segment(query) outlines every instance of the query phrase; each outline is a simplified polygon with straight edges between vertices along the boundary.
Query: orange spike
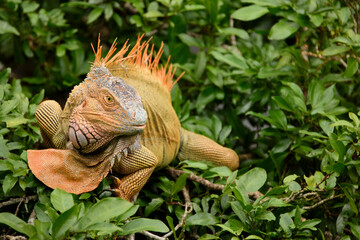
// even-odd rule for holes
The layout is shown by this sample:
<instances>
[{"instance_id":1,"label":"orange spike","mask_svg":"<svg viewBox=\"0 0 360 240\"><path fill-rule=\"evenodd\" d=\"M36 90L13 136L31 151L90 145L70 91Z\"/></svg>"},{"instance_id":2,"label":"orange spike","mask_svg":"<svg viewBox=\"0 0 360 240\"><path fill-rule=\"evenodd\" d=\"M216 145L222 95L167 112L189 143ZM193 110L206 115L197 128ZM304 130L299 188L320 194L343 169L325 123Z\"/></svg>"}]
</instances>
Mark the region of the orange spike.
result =
<instances>
[{"instance_id":1,"label":"orange spike","mask_svg":"<svg viewBox=\"0 0 360 240\"><path fill-rule=\"evenodd\" d=\"M163 48L164 46L163 41L158 51L155 55L154 53L154 45L152 44L151 48L148 54L149 46L149 42L151 38L146 41L142 41L145 34L139 35L136 43L127 55L128 56L124 57L126 53L129 49L128 41L127 40L120 50L115 55L116 49L116 38L111 46L107 54L104 58L101 58L102 48L100 45L100 33L96 51L91 43L91 46L95 55L95 59L92 67L110 67L116 64L123 63L121 62L137 65L138 67L148 69L155 77L162 84L170 91L171 89L177 82L183 76L184 72L174 81L173 80L176 70L170 62L170 56L167 60L166 64L160 66L159 63L162 55L164 51Z\"/></svg>"}]
</instances>

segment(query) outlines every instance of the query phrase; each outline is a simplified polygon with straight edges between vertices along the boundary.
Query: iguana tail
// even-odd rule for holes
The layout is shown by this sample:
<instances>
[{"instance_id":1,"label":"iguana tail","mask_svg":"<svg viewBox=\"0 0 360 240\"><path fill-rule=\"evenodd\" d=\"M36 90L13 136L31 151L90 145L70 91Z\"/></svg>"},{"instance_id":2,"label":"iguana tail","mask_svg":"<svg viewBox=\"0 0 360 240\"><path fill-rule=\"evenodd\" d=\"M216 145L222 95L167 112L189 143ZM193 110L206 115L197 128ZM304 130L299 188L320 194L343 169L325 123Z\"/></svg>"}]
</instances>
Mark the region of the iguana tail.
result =
<instances>
[{"instance_id":1,"label":"iguana tail","mask_svg":"<svg viewBox=\"0 0 360 240\"><path fill-rule=\"evenodd\" d=\"M239 158L235 151L231 149L222 146L210 139L206 137L186 130L181 127L181 146L178 155L179 160L192 160L197 161L204 160L212 162L220 166L227 166L232 170L236 170L239 166Z\"/></svg>"}]
</instances>

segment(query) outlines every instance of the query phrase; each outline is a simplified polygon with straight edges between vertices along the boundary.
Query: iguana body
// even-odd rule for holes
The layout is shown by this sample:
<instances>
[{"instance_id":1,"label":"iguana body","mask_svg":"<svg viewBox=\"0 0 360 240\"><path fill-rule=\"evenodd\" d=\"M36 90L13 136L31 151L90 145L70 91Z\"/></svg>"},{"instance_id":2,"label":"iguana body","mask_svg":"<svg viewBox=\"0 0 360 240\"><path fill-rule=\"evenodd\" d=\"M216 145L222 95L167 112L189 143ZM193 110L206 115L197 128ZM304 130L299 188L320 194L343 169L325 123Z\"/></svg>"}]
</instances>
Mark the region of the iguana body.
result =
<instances>
[{"instance_id":1,"label":"iguana body","mask_svg":"<svg viewBox=\"0 0 360 240\"><path fill-rule=\"evenodd\" d=\"M113 187L116 195L128 200L139 192L155 169L165 167L177 157L181 160L207 160L219 165L227 166L233 170L237 168L239 164L238 156L233 150L223 147L206 137L187 131L182 128L171 103L170 90L173 83L172 79L173 75L172 66L158 67L161 51L152 59L152 51L148 54L148 42L141 43L141 37L130 52L127 57L123 57L128 48L127 43L114 57L115 48L114 44L105 58L101 58L101 47L98 45L94 63L86 79L73 89L63 111L55 101L45 101L39 105L36 115L45 144L50 149L40 150L28 150L28 157L29 165L35 176L51 188L59 188L77 194L95 189L110 170L119 173L122 177L114 181Z\"/></svg>"}]
</instances>

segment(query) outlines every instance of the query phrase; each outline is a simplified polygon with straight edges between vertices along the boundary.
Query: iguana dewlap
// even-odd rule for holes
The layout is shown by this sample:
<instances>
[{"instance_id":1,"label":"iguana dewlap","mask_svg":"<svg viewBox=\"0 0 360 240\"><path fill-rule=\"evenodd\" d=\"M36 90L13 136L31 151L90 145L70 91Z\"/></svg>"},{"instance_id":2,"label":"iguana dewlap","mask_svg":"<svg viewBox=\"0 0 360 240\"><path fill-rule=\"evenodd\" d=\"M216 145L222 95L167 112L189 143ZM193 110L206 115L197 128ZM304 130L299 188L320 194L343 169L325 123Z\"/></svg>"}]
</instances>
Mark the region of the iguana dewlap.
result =
<instances>
[{"instance_id":1,"label":"iguana dewlap","mask_svg":"<svg viewBox=\"0 0 360 240\"><path fill-rule=\"evenodd\" d=\"M50 149L38 150L28 150L28 165L36 177L49 187L62 189L68 192L78 194L95 189L101 181L111 171L118 173L121 177L113 182L113 187L116 195L128 200L141 190L154 170L166 166L176 158L180 160L207 160L219 165L226 166L233 170L239 167L239 158L233 150L221 146L207 137L190 132L182 128L171 103L170 90L174 83L172 79L175 71L171 65L163 67L157 66L163 49L153 58L153 49L148 53L149 42L142 42L140 37L136 44L125 58L128 47L126 43L118 53L114 54L116 49L114 43L106 57L101 58L101 49L99 40L94 63L86 79L72 90L63 111L57 102L49 100L41 103L36 112L36 117L39 123L45 146Z\"/></svg>"}]
</instances>

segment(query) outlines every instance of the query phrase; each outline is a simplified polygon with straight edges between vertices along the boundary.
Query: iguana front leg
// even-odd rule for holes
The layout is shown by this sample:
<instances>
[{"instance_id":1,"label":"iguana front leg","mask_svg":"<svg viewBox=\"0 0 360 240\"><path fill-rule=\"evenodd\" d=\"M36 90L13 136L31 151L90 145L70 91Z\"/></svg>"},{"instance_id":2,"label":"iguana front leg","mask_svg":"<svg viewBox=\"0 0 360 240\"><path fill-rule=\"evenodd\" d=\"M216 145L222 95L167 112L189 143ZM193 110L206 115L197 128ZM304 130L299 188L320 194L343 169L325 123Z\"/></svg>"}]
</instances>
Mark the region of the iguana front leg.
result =
<instances>
[{"instance_id":1,"label":"iguana front leg","mask_svg":"<svg viewBox=\"0 0 360 240\"><path fill-rule=\"evenodd\" d=\"M154 154L150 150L143 146L141 148L133 153L129 154L127 157L123 158L118 162L116 162L113 169L117 172L121 174L126 175L120 178L115 178L113 181L112 187L114 190L114 195L122 198L129 201L136 194L140 191L147 181L151 175L157 165L158 160Z\"/></svg>"},{"instance_id":2,"label":"iguana front leg","mask_svg":"<svg viewBox=\"0 0 360 240\"><path fill-rule=\"evenodd\" d=\"M42 135L44 144L47 148L51 148L64 149L66 145L66 141L65 134L61 130L60 123L60 119L62 112L61 106L55 101L51 100L46 100L41 103L36 110L35 115L37 122L39 123L41 135Z\"/></svg>"},{"instance_id":3,"label":"iguana front leg","mask_svg":"<svg viewBox=\"0 0 360 240\"><path fill-rule=\"evenodd\" d=\"M233 170L237 169L239 166L239 158L235 151L231 149L222 146L218 144L212 140L206 137L186 130L181 127L181 147L179 151L178 156L179 160L191 160L198 161L203 160L210 161L220 166L226 166Z\"/></svg>"}]
</instances>

